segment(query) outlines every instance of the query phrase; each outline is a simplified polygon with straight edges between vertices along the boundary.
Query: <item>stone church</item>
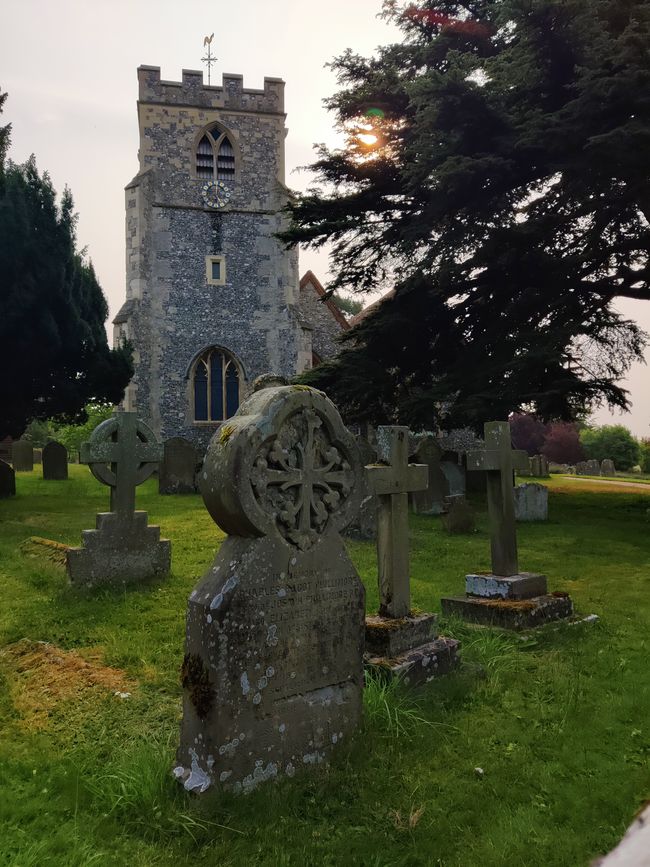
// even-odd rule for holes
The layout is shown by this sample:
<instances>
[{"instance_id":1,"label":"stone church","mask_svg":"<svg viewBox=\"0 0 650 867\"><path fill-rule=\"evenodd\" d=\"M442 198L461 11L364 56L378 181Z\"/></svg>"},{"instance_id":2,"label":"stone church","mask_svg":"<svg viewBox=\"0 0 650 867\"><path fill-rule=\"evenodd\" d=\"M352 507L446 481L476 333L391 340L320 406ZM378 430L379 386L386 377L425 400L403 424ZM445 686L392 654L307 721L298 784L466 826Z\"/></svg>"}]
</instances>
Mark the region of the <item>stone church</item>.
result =
<instances>
[{"instance_id":1,"label":"stone church","mask_svg":"<svg viewBox=\"0 0 650 867\"><path fill-rule=\"evenodd\" d=\"M269 372L290 377L337 353L335 336L350 326L332 301L322 302L324 288L310 271L299 280L297 250L286 250L274 236L287 224L282 210L292 194L285 184L285 143L284 81L265 77L263 90L244 88L242 76L224 73L221 86L204 85L202 72L183 70L181 82L162 81L158 67L142 66L138 70L139 172L126 188L126 300L114 321L114 344L127 339L133 348L135 373L124 399L125 410L137 410L162 439L181 435L204 446L222 421L234 414L256 376Z\"/></svg>"}]
</instances>

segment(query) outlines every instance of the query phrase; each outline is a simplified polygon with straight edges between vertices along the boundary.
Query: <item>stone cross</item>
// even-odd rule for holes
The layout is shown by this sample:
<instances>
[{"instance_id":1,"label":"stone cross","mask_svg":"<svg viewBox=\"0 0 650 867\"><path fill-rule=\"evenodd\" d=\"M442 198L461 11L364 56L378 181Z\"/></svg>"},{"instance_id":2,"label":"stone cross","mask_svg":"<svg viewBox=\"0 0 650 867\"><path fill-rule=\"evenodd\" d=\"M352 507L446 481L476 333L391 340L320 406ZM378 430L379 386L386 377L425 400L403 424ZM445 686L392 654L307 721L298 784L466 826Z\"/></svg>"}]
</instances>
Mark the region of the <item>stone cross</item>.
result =
<instances>
[{"instance_id":1,"label":"stone cross","mask_svg":"<svg viewBox=\"0 0 650 867\"><path fill-rule=\"evenodd\" d=\"M408 463L409 451L408 428L404 426L381 426L376 430L380 458L388 465L372 465L365 468L371 490L378 496L378 530L377 534L378 574L380 601L380 615L391 618L402 618L410 614L409 547L408 524L408 493L426 489L428 482L428 466Z\"/></svg>"},{"instance_id":2,"label":"stone cross","mask_svg":"<svg viewBox=\"0 0 650 867\"><path fill-rule=\"evenodd\" d=\"M110 487L110 508L122 522L132 522L135 510L135 488L150 476L163 456L163 446L157 442L153 431L132 412L117 411L112 418L101 423L93 432L88 442L82 444L80 452L80 462L89 464L93 476Z\"/></svg>"},{"instance_id":3,"label":"stone cross","mask_svg":"<svg viewBox=\"0 0 650 867\"><path fill-rule=\"evenodd\" d=\"M488 506L491 531L492 572L498 576L507 577L519 574L515 516L513 471L527 469L529 465L527 452L512 449L510 427L508 422L487 422L484 426L485 449L467 451L467 471L485 471L487 479Z\"/></svg>"}]
</instances>

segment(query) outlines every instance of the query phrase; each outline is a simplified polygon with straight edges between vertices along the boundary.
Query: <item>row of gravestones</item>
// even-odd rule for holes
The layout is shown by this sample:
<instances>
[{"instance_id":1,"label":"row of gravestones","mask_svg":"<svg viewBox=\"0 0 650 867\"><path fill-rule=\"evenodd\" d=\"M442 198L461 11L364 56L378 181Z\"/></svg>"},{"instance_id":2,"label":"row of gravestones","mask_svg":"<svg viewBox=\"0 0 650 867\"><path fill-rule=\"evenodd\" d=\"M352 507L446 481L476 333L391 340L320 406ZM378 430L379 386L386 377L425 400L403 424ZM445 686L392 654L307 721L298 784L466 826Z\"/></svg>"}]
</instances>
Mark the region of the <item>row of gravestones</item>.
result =
<instances>
[{"instance_id":1,"label":"row of gravestones","mask_svg":"<svg viewBox=\"0 0 650 867\"><path fill-rule=\"evenodd\" d=\"M201 492L210 515L227 534L213 563L188 600L186 648L182 669L184 707L176 776L189 791L201 792L212 786L247 792L265 780L292 775L299 769L326 762L334 749L357 729L361 715L365 644L369 662L413 682L426 681L458 664L458 641L436 634L436 615L411 612L409 565L408 496L427 488L429 467L409 462L408 428L378 428L376 461L364 468L358 448L332 403L320 392L306 387L272 387L254 393L210 444L200 475ZM135 507L135 487L153 472L163 453L150 429L132 413L119 413L96 428L80 457L111 491L111 512L98 515L96 529L83 532L83 547L68 552L68 572L74 585L88 587L164 574L170 567L170 545ZM569 597L547 594L545 576L519 572L512 477L526 456L512 451L508 423L486 425L485 448L467 451L467 470L486 474L491 529L492 573L467 575L465 596L443 599L443 610L476 621L519 627L571 614ZM364 476L367 489L377 498L379 615L365 619L364 588L339 536L358 509Z\"/></svg>"},{"instance_id":2,"label":"row of gravestones","mask_svg":"<svg viewBox=\"0 0 650 867\"><path fill-rule=\"evenodd\" d=\"M616 476L616 471L615 466L613 461L609 459L604 459L602 463L597 460L591 460L578 462L575 466L575 475L604 476Z\"/></svg>"},{"instance_id":3,"label":"row of gravestones","mask_svg":"<svg viewBox=\"0 0 650 867\"><path fill-rule=\"evenodd\" d=\"M0 498L4 498L14 496L16 492L15 473L32 471L34 464L34 451L30 442L23 440L18 440L12 444L12 466L0 459ZM56 441L50 441L43 447L41 456L43 479L48 480L66 480L68 476L68 459L66 447Z\"/></svg>"}]
</instances>

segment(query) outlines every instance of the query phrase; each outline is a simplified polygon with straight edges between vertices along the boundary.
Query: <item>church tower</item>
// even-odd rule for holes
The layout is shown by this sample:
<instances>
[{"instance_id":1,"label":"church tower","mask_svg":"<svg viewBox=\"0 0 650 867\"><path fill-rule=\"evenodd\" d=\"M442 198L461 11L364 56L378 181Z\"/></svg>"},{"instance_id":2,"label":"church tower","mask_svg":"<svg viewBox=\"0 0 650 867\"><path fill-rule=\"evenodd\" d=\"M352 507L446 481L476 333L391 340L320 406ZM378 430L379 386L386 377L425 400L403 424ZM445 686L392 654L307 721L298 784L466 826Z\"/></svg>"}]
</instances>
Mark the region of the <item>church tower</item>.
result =
<instances>
[{"instance_id":1,"label":"church tower","mask_svg":"<svg viewBox=\"0 0 650 867\"><path fill-rule=\"evenodd\" d=\"M263 90L244 88L241 75L224 74L221 86L205 86L201 72L183 70L181 83L161 80L158 67L142 66L138 68L139 172L126 189L126 301L114 321L114 341L128 340L134 349L135 373L124 400L126 410L137 410L162 439L181 435L204 446L221 422L234 414L254 378L267 371L289 377L312 365L312 330L299 316L298 250L286 251L275 237L287 220L281 212L290 195L284 183L284 81L265 77Z\"/></svg>"}]
</instances>

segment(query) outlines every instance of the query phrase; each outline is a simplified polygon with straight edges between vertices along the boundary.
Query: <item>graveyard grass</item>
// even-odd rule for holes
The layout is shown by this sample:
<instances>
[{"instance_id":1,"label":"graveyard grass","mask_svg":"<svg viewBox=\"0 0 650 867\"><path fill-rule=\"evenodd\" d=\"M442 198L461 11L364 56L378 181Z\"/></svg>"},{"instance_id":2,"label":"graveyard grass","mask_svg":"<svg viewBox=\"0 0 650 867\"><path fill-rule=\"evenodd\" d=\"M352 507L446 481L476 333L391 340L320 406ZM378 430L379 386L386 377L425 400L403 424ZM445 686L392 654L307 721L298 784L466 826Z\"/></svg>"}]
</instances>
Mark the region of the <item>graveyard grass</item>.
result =
<instances>
[{"instance_id":1,"label":"graveyard grass","mask_svg":"<svg viewBox=\"0 0 650 867\"><path fill-rule=\"evenodd\" d=\"M221 537L196 495L159 497L154 479L139 488L137 501L173 544L173 574L164 581L130 591L79 596L67 587L63 570L44 553L20 547L31 535L79 545L81 529L93 526L95 512L107 509L107 491L82 467L72 466L70 482L43 482L39 470L17 475L18 497L0 504L0 864L29 865L342 865L481 867L508 865L587 865L593 857L613 847L650 791L650 495L551 479L550 523L519 526L521 567L548 573L551 589L569 590L582 614L598 613L599 623L555 626L522 637L443 621L444 632L462 639L465 669L413 694L373 682L366 688L364 729L326 772L266 786L246 797L194 798L185 794L170 776L180 717L179 668L183 653L185 601L193 585L210 563ZM447 536L436 517L411 518L413 601L417 609L439 611L441 595L461 592L465 572L489 568L489 544L484 503L478 500L478 532L471 536ZM377 610L373 543L350 543L351 554L368 588L368 612Z\"/></svg>"}]
</instances>

